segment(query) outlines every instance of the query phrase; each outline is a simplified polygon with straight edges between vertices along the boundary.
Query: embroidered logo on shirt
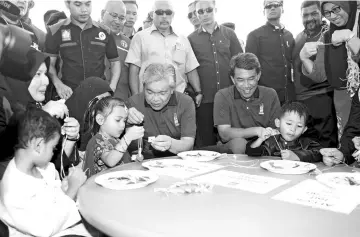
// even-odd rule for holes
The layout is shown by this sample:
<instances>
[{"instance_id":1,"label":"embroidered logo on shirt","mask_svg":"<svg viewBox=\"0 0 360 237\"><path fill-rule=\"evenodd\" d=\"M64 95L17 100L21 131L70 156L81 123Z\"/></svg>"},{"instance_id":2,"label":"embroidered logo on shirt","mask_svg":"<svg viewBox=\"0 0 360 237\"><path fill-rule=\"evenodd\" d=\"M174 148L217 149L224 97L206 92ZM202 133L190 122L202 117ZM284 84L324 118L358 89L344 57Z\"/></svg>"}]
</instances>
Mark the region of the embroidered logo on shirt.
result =
<instances>
[{"instance_id":1,"label":"embroidered logo on shirt","mask_svg":"<svg viewBox=\"0 0 360 237\"><path fill-rule=\"evenodd\" d=\"M97 38L94 39L102 40L102 41L106 39L106 36L104 32L99 32L99 34Z\"/></svg>"},{"instance_id":2,"label":"embroidered logo on shirt","mask_svg":"<svg viewBox=\"0 0 360 237\"><path fill-rule=\"evenodd\" d=\"M180 126L177 116L176 112L175 114L174 112L174 122L176 127Z\"/></svg>"},{"instance_id":3,"label":"embroidered logo on shirt","mask_svg":"<svg viewBox=\"0 0 360 237\"><path fill-rule=\"evenodd\" d=\"M60 32L62 32L62 41L71 41L71 30L69 29L64 29Z\"/></svg>"},{"instance_id":4,"label":"embroidered logo on shirt","mask_svg":"<svg viewBox=\"0 0 360 237\"><path fill-rule=\"evenodd\" d=\"M128 48L128 45L126 41L122 40L121 39L120 44L123 48Z\"/></svg>"},{"instance_id":5,"label":"embroidered logo on shirt","mask_svg":"<svg viewBox=\"0 0 360 237\"><path fill-rule=\"evenodd\" d=\"M264 115L264 107L263 102L261 105L260 103L259 115Z\"/></svg>"}]
</instances>

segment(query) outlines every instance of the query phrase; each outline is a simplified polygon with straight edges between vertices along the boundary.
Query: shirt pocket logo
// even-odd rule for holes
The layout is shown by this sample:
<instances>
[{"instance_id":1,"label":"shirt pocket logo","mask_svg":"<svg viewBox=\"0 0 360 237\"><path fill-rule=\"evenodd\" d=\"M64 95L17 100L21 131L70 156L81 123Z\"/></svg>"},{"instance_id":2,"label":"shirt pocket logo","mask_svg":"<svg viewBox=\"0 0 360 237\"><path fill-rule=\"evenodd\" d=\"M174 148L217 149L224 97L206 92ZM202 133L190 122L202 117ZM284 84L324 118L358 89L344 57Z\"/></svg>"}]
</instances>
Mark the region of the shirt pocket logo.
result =
<instances>
[{"instance_id":1,"label":"shirt pocket logo","mask_svg":"<svg viewBox=\"0 0 360 237\"><path fill-rule=\"evenodd\" d=\"M178 114L174 113L174 123L176 127L179 127L180 126L177 115Z\"/></svg>"},{"instance_id":2,"label":"shirt pocket logo","mask_svg":"<svg viewBox=\"0 0 360 237\"><path fill-rule=\"evenodd\" d=\"M71 30L69 29L63 29L62 31L61 29L62 37L62 41L71 41Z\"/></svg>"},{"instance_id":3,"label":"shirt pocket logo","mask_svg":"<svg viewBox=\"0 0 360 237\"><path fill-rule=\"evenodd\" d=\"M103 41L106 39L106 36L104 32L99 32L98 38L97 36L95 39Z\"/></svg>"}]
</instances>

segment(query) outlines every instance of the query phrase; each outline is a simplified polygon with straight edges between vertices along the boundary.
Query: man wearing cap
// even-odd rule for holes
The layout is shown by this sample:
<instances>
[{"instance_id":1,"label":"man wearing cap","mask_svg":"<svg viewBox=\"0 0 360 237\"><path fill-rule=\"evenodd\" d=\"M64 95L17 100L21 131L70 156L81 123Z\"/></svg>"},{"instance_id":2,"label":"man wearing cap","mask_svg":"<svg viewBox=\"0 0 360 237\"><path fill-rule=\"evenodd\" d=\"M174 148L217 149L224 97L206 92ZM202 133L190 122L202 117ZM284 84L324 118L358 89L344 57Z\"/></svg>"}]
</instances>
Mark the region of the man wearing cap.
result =
<instances>
[{"instance_id":1,"label":"man wearing cap","mask_svg":"<svg viewBox=\"0 0 360 237\"><path fill-rule=\"evenodd\" d=\"M197 30L200 26L200 22L198 18L197 19L195 4L196 2L195 1L191 3L188 6L188 18L190 22L194 27L194 30Z\"/></svg>"},{"instance_id":2,"label":"man wearing cap","mask_svg":"<svg viewBox=\"0 0 360 237\"><path fill-rule=\"evenodd\" d=\"M196 2L196 12L201 24L200 28L188 36L189 40L196 56L200 64L198 70L201 82L202 92L204 95L204 101L198 109L197 112L197 131L196 146L201 147L215 145L217 140L216 133L214 127L213 112L214 98L216 93L221 89L229 87L232 83L228 73L230 60L234 56L241 52L243 52L239 41L234 31L226 27L217 24L215 19L217 11L215 1L203 0Z\"/></svg>"},{"instance_id":3,"label":"man wearing cap","mask_svg":"<svg viewBox=\"0 0 360 237\"><path fill-rule=\"evenodd\" d=\"M70 18L61 21L56 24L49 27L49 31L46 40L46 53L50 54L51 63L50 61L49 75L53 83L60 98L64 99L68 99L71 95L74 89L86 78L94 76L104 78L105 67L104 62L106 56L111 63L111 72L110 87L115 92L120 75L121 68L118 55L115 41L109 28L99 23L92 20L90 16L92 8L91 1L85 0L81 1L66 1L66 5L70 12ZM62 73L61 81L58 77L55 66L58 54L63 60Z\"/></svg>"},{"instance_id":4,"label":"man wearing cap","mask_svg":"<svg viewBox=\"0 0 360 237\"><path fill-rule=\"evenodd\" d=\"M138 5L136 1L137 0L125 0L123 1L126 7L126 20L124 24L123 30L122 30L125 35L130 39L132 39L137 32L136 31L134 27L138 17Z\"/></svg>"},{"instance_id":5,"label":"man wearing cap","mask_svg":"<svg viewBox=\"0 0 360 237\"><path fill-rule=\"evenodd\" d=\"M129 70L128 65L125 64L125 60L130 46L130 39L123 34L121 30L124 26L126 12L126 8L124 3L120 0L111 0L106 3L105 7L101 13L101 19L102 23L110 28L112 32L115 39L116 44L121 66L121 71L120 78L115 91L114 96L122 99L126 101L130 97L129 78ZM106 77L110 84L111 74L111 66L110 62L106 58L105 65L106 67L105 74Z\"/></svg>"},{"instance_id":6,"label":"man wearing cap","mask_svg":"<svg viewBox=\"0 0 360 237\"><path fill-rule=\"evenodd\" d=\"M151 27L136 34L132 40L130 48L126 61L130 66L130 88L133 95L143 91L143 74L146 67L152 63L169 63L174 65L177 71L176 76L176 91L183 93L189 82L196 92L197 93L195 99L196 105L199 106L202 99L199 77L196 69L199 65L197 61L188 39L182 35L178 35L171 25L174 15L173 5L168 1L155 1L153 8L154 12L153 17L153 24Z\"/></svg>"},{"instance_id":7,"label":"man wearing cap","mask_svg":"<svg viewBox=\"0 0 360 237\"><path fill-rule=\"evenodd\" d=\"M258 84L275 89L279 97L281 104L295 99L294 84L292 80L292 61L291 56L295 41L292 34L280 23L280 19L283 12L283 1L264 0L264 14L266 15L268 22L264 25L248 34L246 46L246 52L254 53L258 58L262 67L262 75Z\"/></svg>"}]
</instances>

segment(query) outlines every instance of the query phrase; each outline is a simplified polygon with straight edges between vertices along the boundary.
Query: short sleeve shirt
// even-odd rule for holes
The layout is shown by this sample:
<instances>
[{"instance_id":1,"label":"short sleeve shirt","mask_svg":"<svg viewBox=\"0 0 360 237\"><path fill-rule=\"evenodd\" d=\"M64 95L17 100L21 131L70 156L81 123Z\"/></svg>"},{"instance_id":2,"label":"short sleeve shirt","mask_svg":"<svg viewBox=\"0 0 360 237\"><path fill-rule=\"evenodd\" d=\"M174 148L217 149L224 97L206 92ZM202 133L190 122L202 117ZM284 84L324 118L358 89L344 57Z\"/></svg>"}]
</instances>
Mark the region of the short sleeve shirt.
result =
<instances>
[{"instance_id":1,"label":"short sleeve shirt","mask_svg":"<svg viewBox=\"0 0 360 237\"><path fill-rule=\"evenodd\" d=\"M221 89L226 88L233 85L228 73L230 68L230 61L233 56L243 52L241 45L234 31L221 25L216 27L213 33L211 34L201 27L192 33L188 38L198 61L200 65L197 69L200 79L202 91L204 97L202 103L213 103L216 92Z\"/></svg>"},{"instance_id":2,"label":"short sleeve shirt","mask_svg":"<svg viewBox=\"0 0 360 237\"><path fill-rule=\"evenodd\" d=\"M239 128L264 127L271 127L275 128L275 119L280 115L280 103L276 91L273 89L261 86L258 86L252 97L248 100L243 99L235 86L233 86L221 90L215 95L214 108L214 122L215 126L224 125L231 125L232 128Z\"/></svg>"},{"instance_id":3,"label":"short sleeve shirt","mask_svg":"<svg viewBox=\"0 0 360 237\"><path fill-rule=\"evenodd\" d=\"M50 26L46 39L45 46L45 51L51 56L56 57L60 55L63 62L62 71L62 79L64 83L74 89L79 85L81 81L93 76L97 77L104 78L105 64L104 66L105 55L111 62L119 60L115 41L114 37L110 37L111 33L109 28L89 19L86 25L83 29L73 23L71 19L68 18L57 23L57 24Z\"/></svg>"},{"instance_id":4,"label":"short sleeve shirt","mask_svg":"<svg viewBox=\"0 0 360 237\"><path fill-rule=\"evenodd\" d=\"M129 97L130 96L129 81L129 68L127 64L125 62L130 46L131 40L123 34L121 33L114 35L114 36L121 66L121 73L119 81L117 87L115 91L114 96L122 99L126 101ZM108 59L106 59L105 62L106 67L105 74L107 80L110 81L111 77L111 65Z\"/></svg>"},{"instance_id":5,"label":"short sleeve shirt","mask_svg":"<svg viewBox=\"0 0 360 237\"><path fill-rule=\"evenodd\" d=\"M196 132L196 125L195 106L191 98L188 96L179 92L174 92L170 99L168 103L162 110L158 111L153 110L149 104L145 100L144 92L143 92L129 98L129 106L134 107L140 112L144 115L144 125L145 133L144 138L146 139L151 136L166 135L174 139L179 139L183 137L190 137L195 138Z\"/></svg>"},{"instance_id":6,"label":"short sleeve shirt","mask_svg":"<svg viewBox=\"0 0 360 237\"><path fill-rule=\"evenodd\" d=\"M170 35L165 36L159 32L155 26L153 26L139 32L132 38L130 49L126 59L126 63L135 65L141 68L139 76L140 82L140 91L142 91L143 78L143 74L147 66L152 63L169 63L174 65L177 71L176 84L176 91L184 92L188 81L186 74L187 73L197 68L199 64L188 40L186 37L179 35L172 31Z\"/></svg>"}]
</instances>

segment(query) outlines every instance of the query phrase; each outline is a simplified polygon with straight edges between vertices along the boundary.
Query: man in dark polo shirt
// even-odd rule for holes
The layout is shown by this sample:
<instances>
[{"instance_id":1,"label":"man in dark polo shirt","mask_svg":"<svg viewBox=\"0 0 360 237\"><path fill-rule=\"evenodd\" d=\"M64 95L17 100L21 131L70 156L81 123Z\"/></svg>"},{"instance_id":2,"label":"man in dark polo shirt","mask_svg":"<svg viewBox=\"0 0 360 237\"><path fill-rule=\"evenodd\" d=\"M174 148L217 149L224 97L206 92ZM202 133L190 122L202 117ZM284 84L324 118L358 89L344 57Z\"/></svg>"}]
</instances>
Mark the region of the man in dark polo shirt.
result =
<instances>
[{"instance_id":1,"label":"man in dark polo shirt","mask_svg":"<svg viewBox=\"0 0 360 237\"><path fill-rule=\"evenodd\" d=\"M267 127L275 128L275 120L280 112L280 103L277 95L274 89L257 85L261 75L261 69L259 61L255 55L251 53L241 53L232 58L230 64L230 76L234 85L217 92L214 103L214 124L217 128L223 144L235 154L244 154L246 147L247 141L255 137L260 137L267 132Z\"/></svg>"},{"instance_id":2,"label":"man in dark polo shirt","mask_svg":"<svg viewBox=\"0 0 360 237\"><path fill-rule=\"evenodd\" d=\"M291 55L294 47L294 39L292 34L284 28L284 26L280 23L280 19L283 12L283 1L278 1L264 0L264 12L268 21L265 25L249 33L246 45L246 52L250 52L256 55L258 58L262 67L262 75L258 84L275 89L279 97L281 104L295 99L295 93L294 84L292 80L292 75L291 71L292 63Z\"/></svg>"},{"instance_id":3,"label":"man in dark polo shirt","mask_svg":"<svg viewBox=\"0 0 360 237\"><path fill-rule=\"evenodd\" d=\"M213 109L214 97L217 91L231 85L231 81L228 74L229 64L231 57L241 52L243 52L239 41L234 31L226 27L217 24L215 17L216 10L215 1L196 1L196 12L202 26L188 37L196 57L200 65L197 69L200 79L203 97L202 103L197 110L197 128L196 147L199 148L216 144L216 131L214 131L213 122Z\"/></svg>"},{"instance_id":4,"label":"man in dark polo shirt","mask_svg":"<svg viewBox=\"0 0 360 237\"><path fill-rule=\"evenodd\" d=\"M126 57L130 46L130 39L123 34L121 30L124 26L126 12L126 8L124 3L120 0L111 0L106 3L104 10L102 10L101 15L102 23L110 28L112 32L115 39L116 44L121 66L121 72L119 80L115 91L114 96L122 99L126 101L130 97L129 78L129 69L125 62ZM110 83L111 77L111 66L110 62L106 58L105 63L106 67L105 74L106 78Z\"/></svg>"},{"instance_id":5,"label":"man in dark polo shirt","mask_svg":"<svg viewBox=\"0 0 360 237\"><path fill-rule=\"evenodd\" d=\"M184 151L192 150L194 143L196 132L195 105L189 96L179 92L175 91L175 69L173 65L167 64L159 64L151 64L145 69L144 76L144 91L129 98L129 112L128 123L133 124L144 124L145 134L143 138L144 146L144 150L143 155L145 159L150 158L172 156ZM133 144L129 147L130 152L137 149L137 144Z\"/></svg>"},{"instance_id":6,"label":"man in dark polo shirt","mask_svg":"<svg viewBox=\"0 0 360 237\"><path fill-rule=\"evenodd\" d=\"M115 91L120 75L121 68L114 38L111 33L109 28L92 20L90 16L92 7L90 1L82 0L80 1L65 1L67 7L70 11L70 18L60 21L56 24L50 26L45 42L46 52L50 55L51 63L50 61L49 75L53 83L60 98L67 99L71 96L73 90L85 79L92 76L104 78L105 64L104 66L105 55L111 63L112 77L110 81L110 88ZM63 63L61 74L63 79L59 79L55 68L57 57L60 53Z\"/></svg>"}]
</instances>

